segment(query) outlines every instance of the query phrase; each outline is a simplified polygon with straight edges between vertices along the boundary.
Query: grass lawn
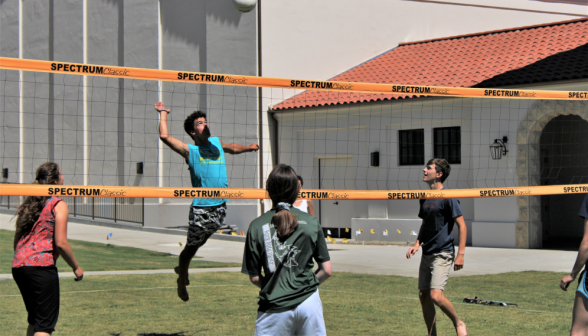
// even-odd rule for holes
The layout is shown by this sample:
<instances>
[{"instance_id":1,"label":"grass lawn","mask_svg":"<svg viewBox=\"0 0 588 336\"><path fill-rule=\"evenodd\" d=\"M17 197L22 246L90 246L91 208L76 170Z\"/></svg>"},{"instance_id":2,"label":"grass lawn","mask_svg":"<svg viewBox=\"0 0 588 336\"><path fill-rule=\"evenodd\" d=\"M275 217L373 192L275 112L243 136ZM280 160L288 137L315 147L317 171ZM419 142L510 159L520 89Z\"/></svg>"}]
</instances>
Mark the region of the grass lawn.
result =
<instances>
[{"instance_id":1,"label":"grass lawn","mask_svg":"<svg viewBox=\"0 0 588 336\"><path fill-rule=\"evenodd\" d=\"M241 273L203 273L191 275L190 302L184 303L176 297L175 276L171 274L100 276L88 277L78 284L71 279L61 279L61 312L55 335L253 335L257 305L257 289ZM557 285L563 274L547 272L523 272L492 275L451 278L446 291L468 329L470 335L564 335L569 332L574 291L562 292ZM417 279L402 277L335 273L320 289L327 329L330 335L426 335L417 295ZM0 284L0 334L7 335L24 332L26 325L26 311L17 287L12 280L2 280ZM482 306L461 303L463 297L474 297L519 303L519 308ZM444 316L438 316L438 335L455 335L450 320Z\"/></svg>"},{"instance_id":2,"label":"grass lawn","mask_svg":"<svg viewBox=\"0 0 588 336\"><path fill-rule=\"evenodd\" d=\"M253 335L256 314L258 289L250 284L247 276L239 273L203 273L190 275L190 302L184 303L176 296L176 274L86 276L82 282L75 282L70 278L61 278L61 300L60 317L55 335L168 335ZM451 278L446 289L446 296L454 303L459 315L466 324L470 335L564 335L569 333L574 291L564 292L558 288L559 280L566 274L549 272L520 272L494 275L459 277ZM334 273L332 277L320 287L326 325L329 335L426 335L418 298L417 279L405 277ZM177 265L177 257L139 249L69 240L77 258L86 271L157 269L169 269ZM11 280L0 280L0 335L25 334L27 313L16 284ZM10 273L13 232L0 230L0 273ZM518 307L493 307L461 303L463 298L476 296L483 299L518 303ZM454 335L452 322L438 311L438 335ZM234 267L239 265L192 260L192 267ZM68 266L60 259L60 270L67 270Z\"/></svg>"},{"instance_id":3,"label":"grass lawn","mask_svg":"<svg viewBox=\"0 0 588 336\"><path fill-rule=\"evenodd\" d=\"M135 248L118 246L106 244L86 242L70 239L69 242L78 262L85 271L102 271L135 270L171 269L178 265L178 257L171 254L151 251ZM7 274L11 273L12 258L14 254L13 247L14 231L0 230L0 274ZM241 267L241 264L233 263L222 263L199 260L199 257L195 257L191 263L191 268ZM61 272L71 270L63 259L59 257L57 266Z\"/></svg>"}]
</instances>

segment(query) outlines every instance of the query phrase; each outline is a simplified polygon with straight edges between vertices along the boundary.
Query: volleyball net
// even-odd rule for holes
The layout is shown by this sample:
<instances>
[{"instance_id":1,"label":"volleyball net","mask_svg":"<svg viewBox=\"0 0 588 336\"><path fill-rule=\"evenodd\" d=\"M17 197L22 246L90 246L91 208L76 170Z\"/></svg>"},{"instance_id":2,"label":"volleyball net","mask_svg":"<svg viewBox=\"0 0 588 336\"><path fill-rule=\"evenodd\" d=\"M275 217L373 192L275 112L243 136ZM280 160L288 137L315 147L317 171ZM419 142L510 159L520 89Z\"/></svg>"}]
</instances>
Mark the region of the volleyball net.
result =
<instances>
[{"instance_id":1,"label":"volleyball net","mask_svg":"<svg viewBox=\"0 0 588 336\"><path fill-rule=\"evenodd\" d=\"M0 58L0 164L2 168L1 196L56 195L60 196L180 199L187 198L266 199L264 181L274 165L280 163L290 164L305 181L300 198L331 200L396 200L438 198L468 198L588 193L588 92L551 91L486 88L461 88L288 79L135 68L4 58ZM206 112L211 134L227 144L260 144L260 151L226 156L229 189L192 188L185 160L159 141L159 114L153 107L159 100L172 110L168 117L169 134L186 143L194 143L183 129L185 117L198 109ZM453 166L444 191L423 190L422 167L433 157L444 158ZM65 177L65 186L31 186L36 168L48 160L60 165Z\"/></svg>"}]
</instances>

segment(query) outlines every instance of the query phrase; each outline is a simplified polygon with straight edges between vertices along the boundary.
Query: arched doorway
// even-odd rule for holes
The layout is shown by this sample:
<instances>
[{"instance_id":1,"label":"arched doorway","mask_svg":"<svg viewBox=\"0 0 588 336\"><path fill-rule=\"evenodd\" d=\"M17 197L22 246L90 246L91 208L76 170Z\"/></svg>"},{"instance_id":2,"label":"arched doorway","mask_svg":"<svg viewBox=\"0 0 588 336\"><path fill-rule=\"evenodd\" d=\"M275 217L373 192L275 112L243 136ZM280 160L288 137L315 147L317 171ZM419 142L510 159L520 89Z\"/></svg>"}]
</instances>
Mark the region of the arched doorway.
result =
<instances>
[{"instance_id":1,"label":"arched doorway","mask_svg":"<svg viewBox=\"0 0 588 336\"><path fill-rule=\"evenodd\" d=\"M540 185L546 185L579 184L588 183L588 122L579 116L575 115L559 115L548 122L543 129L539 140L540 148ZM577 250L583 235L583 220L578 217L578 211L586 194L572 194L570 195L549 195L541 196L541 219L543 243L544 248L566 249Z\"/></svg>"}]
</instances>

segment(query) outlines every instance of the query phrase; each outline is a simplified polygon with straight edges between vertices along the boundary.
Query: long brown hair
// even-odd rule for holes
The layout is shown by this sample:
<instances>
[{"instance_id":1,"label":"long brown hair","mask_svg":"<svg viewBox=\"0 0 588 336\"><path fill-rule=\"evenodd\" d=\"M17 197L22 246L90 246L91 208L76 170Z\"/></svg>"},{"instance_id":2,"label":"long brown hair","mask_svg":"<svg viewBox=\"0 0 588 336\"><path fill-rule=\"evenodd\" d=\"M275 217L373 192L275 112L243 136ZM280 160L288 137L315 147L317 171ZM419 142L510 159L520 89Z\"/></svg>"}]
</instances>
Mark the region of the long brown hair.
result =
<instances>
[{"instance_id":1,"label":"long brown hair","mask_svg":"<svg viewBox=\"0 0 588 336\"><path fill-rule=\"evenodd\" d=\"M16 227L16 231L24 235L28 234L39 217L47 201L51 197L47 196L28 196L21 204L17 213ZM36 178L33 184L57 184L59 180L59 166L52 162L46 162L37 168L36 173Z\"/></svg>"},{"instance_id":2,"label":"long brown hair","mask_svg":"<svg viewBox=\"0 0 588 336\"><path fill-rule=\"evenodd\" d=\"M286 203L291 206L297 199L299 191L299 181L296 173L292 167L284 164L279 164L271 172L266 183L266 189L273 203L273 208L278 211L272 218L271 223L276 227L277 231L278 237L283 238L287 236L296 230L298 226L298 220L289 210L280 210L276 209L279 203Z\"/></svg>"}]
</instances>

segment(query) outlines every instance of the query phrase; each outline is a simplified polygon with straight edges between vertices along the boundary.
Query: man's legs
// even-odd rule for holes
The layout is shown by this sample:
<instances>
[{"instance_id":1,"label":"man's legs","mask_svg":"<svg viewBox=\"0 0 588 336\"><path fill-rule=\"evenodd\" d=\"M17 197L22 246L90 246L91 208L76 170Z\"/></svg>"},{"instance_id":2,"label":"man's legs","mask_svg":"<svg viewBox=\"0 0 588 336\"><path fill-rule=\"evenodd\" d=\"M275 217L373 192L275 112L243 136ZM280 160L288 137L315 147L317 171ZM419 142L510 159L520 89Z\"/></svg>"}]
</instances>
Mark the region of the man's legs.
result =
<instances>
[{"instance_id":1,"label":"man's legs","mask_svg":"<svg viewBox=\"0 0 588 336\"><path fill-rule=\"evenodd\" d=\"M576 292L574 305L573 309L573 313L572 328L570 334L572 336L586 335L588 332L588 301L580 292Z\"/></svg>"},{"instance_id":2,"label":"man's legs","mask_svg":"<svg viewBox=\"0 0 588 336\"><path fill-rule=\"evenodd\" d=\"M457 332L457 336L464 336L467 334L466 329L466 325L459 318L455 309L452 304L444 295L444 291L440 289L431 289L429 295L433 303L439 307L452 321Z\"/></svg>"},{"instance_id":3,"label":"man's legs","mask_svg":"<svg viewBox=\"0 0 588 336\"><path fill-rule=\"evenodd\" d=\"M178 275L177 284L177 292L179 297L184 301L189 301L189 296L186 287L189 282L188 277L188 270L191 261L200 247L204 245L210 236L220 228L224 222L226 214L226 204L219 205L221 206L207 207L197 207L191 206L189 216L189 226L186 245L179 257L179 266L174 269Z\"/></svg>"},{"instance_id":4,"label":"man's legs","mask_svg":"<svg viewBox=\"0 0 588 336\"><path fill-rule=\"evenodd\" d=\"M458 336L463 336L467 334L466 329L466 325L459 319L453 306L449 300L444 295L444 288L447 282L449 273L453 265L454 253L442 252L431 255L423 255L421 261L419 272L419 298L421 303L423 314L429 335L436 335L436 318L435 305L439 306L444 313L451 319L456 329Z\"/></svg>"},{"instance_id":5,"label":"man's legs","mask_svg":"<svg viewBox=\"0 0 588 336\"><path fill-rule=\"evenodd\" d=\"M452 304L448 299L444 297L444 291L439 289L434 289L430 290L420 290L419 297L421 303L423 314L429 335L437 335L436 330L436 316L435 305L437 305L452 321L456 329L458 336L467 335L466 330L466 325L459 318Z\"/></svg>"},{"instance_id":6,"label":"man's legs","mask_svg":"<svg viewBox=\"0 0 588 336\"><path fill-rule=\"evenodd\" d=\"M436 328L436 313L434 304L431 297L430 290L420 290L419 293L419 297L425 322L427 327L428 335L437 335Z\"/></svg>"},{"instance_id":7,"label":"man's legs","mask_svg":"<svg viewBox=\"0 0 588 336\"><path fill-rule=\"evenodd\" d=\"M195 255L200 246L196 245L186 245L179 257L179 265L177 268L176 272L178 275L177 286L178 284L177 292L179 297L184 301L189 301L189 295L186 288L188 282L188 271L190 263L192 259Z\"/></svg>"}]
</instances>

